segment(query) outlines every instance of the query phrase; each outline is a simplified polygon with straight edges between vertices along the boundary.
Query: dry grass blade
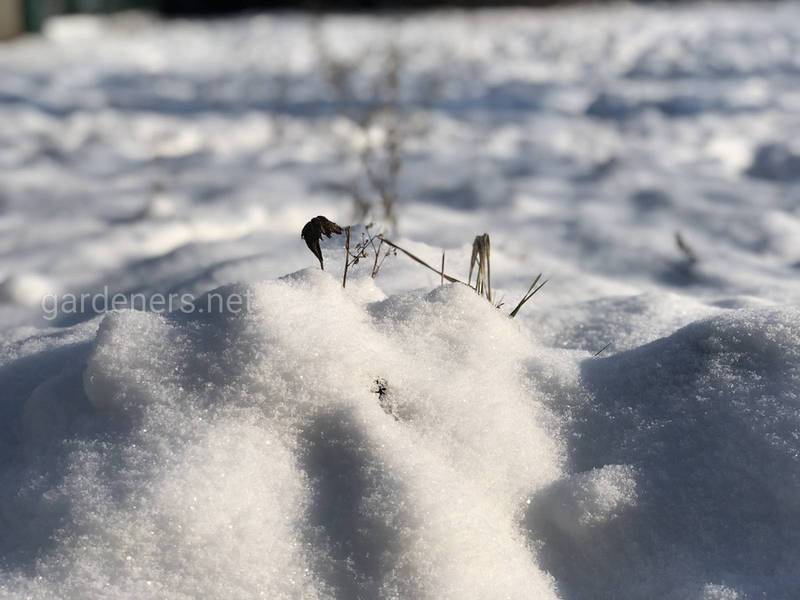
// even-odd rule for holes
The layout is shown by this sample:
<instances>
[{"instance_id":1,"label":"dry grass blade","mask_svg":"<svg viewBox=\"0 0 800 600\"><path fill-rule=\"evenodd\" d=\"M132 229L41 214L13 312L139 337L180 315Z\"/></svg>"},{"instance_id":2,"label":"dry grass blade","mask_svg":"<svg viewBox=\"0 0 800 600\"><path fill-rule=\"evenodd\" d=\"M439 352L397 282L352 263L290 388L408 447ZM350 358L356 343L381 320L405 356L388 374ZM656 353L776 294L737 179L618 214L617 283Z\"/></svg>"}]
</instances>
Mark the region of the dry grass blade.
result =
<instances>
[{"instance_id":1,"label":"dry grass blade","mask_svg":"<svg viewBox=\"0 0 800 600\"><path fill-rule=\"evenodd\" d=\"M492 298L490 268L490 242L489 235L485 233L476 237L473 243L468 282L471 284L471 280L473 271L477 265L475 285L475 289L478 294L486 297L491 304Z\"/></svg>"},{"instance_id":2,"label":"dry grass blade","mask_svg":"<svg viewBox=\"0 0 800 600\"><path fill-rule=\"evenodd\" d=\"M593 357L598 357L607 349L611 346L611 342L610 342L605 345L605 346L595 353L594 352Z\"/></svg>"},{"instance_id":3,"label":"dry grass blade","mask_svg":"<svg viewBox=\"0 0 800 600\"><path fill-rule=\"evenodd\" d=\"M536 277L526 293L517 305L509 315L512 318L514 318L527 301L531 299L549 280L546 280L539 284L542 274L536 275Z\"/></svg>"}]
</instances>

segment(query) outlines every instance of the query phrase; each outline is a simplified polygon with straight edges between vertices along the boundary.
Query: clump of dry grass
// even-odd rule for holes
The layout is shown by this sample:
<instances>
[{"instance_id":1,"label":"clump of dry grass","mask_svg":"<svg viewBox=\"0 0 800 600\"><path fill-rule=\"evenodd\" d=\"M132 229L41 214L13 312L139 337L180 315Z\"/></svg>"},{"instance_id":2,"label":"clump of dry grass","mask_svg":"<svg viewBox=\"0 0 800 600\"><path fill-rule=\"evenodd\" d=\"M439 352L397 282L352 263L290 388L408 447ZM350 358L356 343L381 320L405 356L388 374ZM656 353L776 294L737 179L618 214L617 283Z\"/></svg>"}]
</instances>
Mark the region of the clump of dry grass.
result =
<instances>
[{"instance_id":1,"label":"clump of dry grass","mask_svg":"<svg viewBox=\"0 0 800 600\"><path fill-rule=\"evenodd\" d=\"M439 275L442 286L445 281L467 286L499 309L503 304L502 300L495 305L491 285L491 242L487 232L474 238L467 283L445 272L445 255L443 251L440 270L436 268L418 256L389 239L382 233L372 234L372 224L366 225L366 233L361 233L361 240L351 248L351 226L342 228L322 215L314 218L305 225L301 235L312 252L318 259L322 268L323 262L320 244L323 235L329 238L334 234L345 234L345 256L342 288L346 287L348 271L361 260L369 257L369 250L372 250L373 261L371 271L371 278L376 278L387 256L396 255L398 251L422 266ZM541 281L541 272L534 280L523 297L508 316L513 319L522 308L549 280ZM472 284L472 274L475 273L475 284Z\"/></svg>"},{"instance_id":2,"label":"clump of dry grass","mask_svg":"<svg viewBox=\"0 0 800 600\"><path fill-rule=\"evenodd\" d=\"M491 277L490 260L490 239L488 234L485 233L474 238L468 280L468 285L471 285L473 270L477 265L476 274L476 279L474 289L480 295L485 296L488 301L492 303Z\"/></svg>"}]
</instances>

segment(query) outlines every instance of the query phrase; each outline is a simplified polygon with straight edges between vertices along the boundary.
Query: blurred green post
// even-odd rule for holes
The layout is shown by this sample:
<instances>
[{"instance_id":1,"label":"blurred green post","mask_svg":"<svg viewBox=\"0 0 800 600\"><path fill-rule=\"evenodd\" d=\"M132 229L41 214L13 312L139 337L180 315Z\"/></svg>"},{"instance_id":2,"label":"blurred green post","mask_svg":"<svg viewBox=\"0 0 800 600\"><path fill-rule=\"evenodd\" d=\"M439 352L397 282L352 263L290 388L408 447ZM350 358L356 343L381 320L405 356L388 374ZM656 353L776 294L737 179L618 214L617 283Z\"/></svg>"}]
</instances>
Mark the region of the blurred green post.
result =
<instances>
[{"instance_id":1,"label":"blurred green post","mask_svg":"<svg viewBox=\"0 0 800 600\"><path fill-rule=\"evenodd\" d=\"M0 3L7 2L22 2L25 28L29 31L41 31L47 18L54 15L83 13L96 14L105 14L123 10L139 9L144 10L156 10L159 6L159 0L0 0Z\"/></svg>"},{"instance_id":2,"label":"blurred green post","mask_svg":"<svg viewBox=\"0 0 800 600\"><path fill-rule=\"evenodd\" d=\"M46 0L23 0L24 4L24 10L25 26L27 31L40 31L46 15Z\"/></svg>"}]
</instances>

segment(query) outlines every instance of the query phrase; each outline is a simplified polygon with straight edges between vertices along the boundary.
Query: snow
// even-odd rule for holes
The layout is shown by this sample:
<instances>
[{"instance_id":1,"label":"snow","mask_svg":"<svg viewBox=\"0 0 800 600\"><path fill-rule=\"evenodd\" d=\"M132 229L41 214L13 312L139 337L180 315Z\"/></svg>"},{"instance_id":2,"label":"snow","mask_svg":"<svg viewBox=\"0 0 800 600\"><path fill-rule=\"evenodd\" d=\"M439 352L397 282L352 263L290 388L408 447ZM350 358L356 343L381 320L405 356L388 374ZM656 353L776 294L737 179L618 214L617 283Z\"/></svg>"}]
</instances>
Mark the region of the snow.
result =
<instances>
[{"instance_id":1,"label":"snow","mask_svg":"<svg viewBox=\"0 0 800 600\"><path fill-rule=\"evenodd\" d=\"M47 294L56 292L49 281L35 274L29 273L21 273L10 276L0 283L0 301L7 304L37 307L41 305L41 301Z\"/></svg>"},{"instance_id":2,"label":"snow","mask_svg":"<svg viewBox=\"0 0 800 600\"><path fill-rule=\"evenodd\" d=\"M798 6L736 4L669 9L632 7L432 13L401 18L258 15L213 22L160 21L139 15L55 19L41 38L25 38L0 47L0 121L0 187L0 596L10 598L561 598L790 599L800 595L800 321L797 109L800 104ZM360 155L392 140L386 114L364 129L357 121L387 64L386 41L401 49L398 94L403 133L396 242L436 266L446 250L446 272L465 279L474 235L491 233L492 281L499 310L461 284L449 284L403 255L389 256L374 280L368 258L352 267L342 289L342 238L324 241L325 272L298 237L304 222L321 213L343 225L356 221L349 187L368 188ZM319 49L351 68L348 93L333 93ZM540 270L551 281L511 320L507 315ZM109 311L115 293L130 301ZM354 223L353 240L367 230Z\"/></svg>"}]
</instances>

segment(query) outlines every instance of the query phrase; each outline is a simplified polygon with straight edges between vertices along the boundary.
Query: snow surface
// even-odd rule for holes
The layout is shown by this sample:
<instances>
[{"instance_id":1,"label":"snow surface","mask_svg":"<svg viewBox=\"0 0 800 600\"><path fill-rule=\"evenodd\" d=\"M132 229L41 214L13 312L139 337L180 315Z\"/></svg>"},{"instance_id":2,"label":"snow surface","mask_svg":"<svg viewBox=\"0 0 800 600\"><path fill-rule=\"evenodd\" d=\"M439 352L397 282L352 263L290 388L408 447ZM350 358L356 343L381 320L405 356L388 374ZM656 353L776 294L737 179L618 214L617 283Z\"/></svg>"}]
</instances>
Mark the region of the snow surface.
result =
<instances>
[{"instance_id":1,"label":"snow surface","mask_svg":"<svg viewBox=\"0 0 800 600\"><path fill-rule=\"evenodd\" d=\"M0 48L0 598L405 598L500 599L559 598L790 599L800 597L800 284L800 27L800 7L788 4L694 6L678 9L626 7L426 14L411 18L259 16L212 22L161 22L138 16L56 19L42 37L17 40ZM347 185L364 180L359 151L386 138L379 124L365 132L354 122L384 69L388 41L402 54L398 106L405 129L396 240L421 257L465 279L473 236L487 231L492 238L492 277L501 309L401 256L389 257L374 281L362 260L341 288L341 238L324 243L327 271L322 272L298 236L304 222L321 213L344 225L354 219ZM197 309L207 306L208 294L252 300L238 313L78 310L47 321L43 296L98 293L193 295ZM352 69L352 98L333 95L320 55L321 45ZM513 321L506 316L539 271L552 279ZM677 247L676 231L696 260Z\"/></svg>"}]
</instances>

